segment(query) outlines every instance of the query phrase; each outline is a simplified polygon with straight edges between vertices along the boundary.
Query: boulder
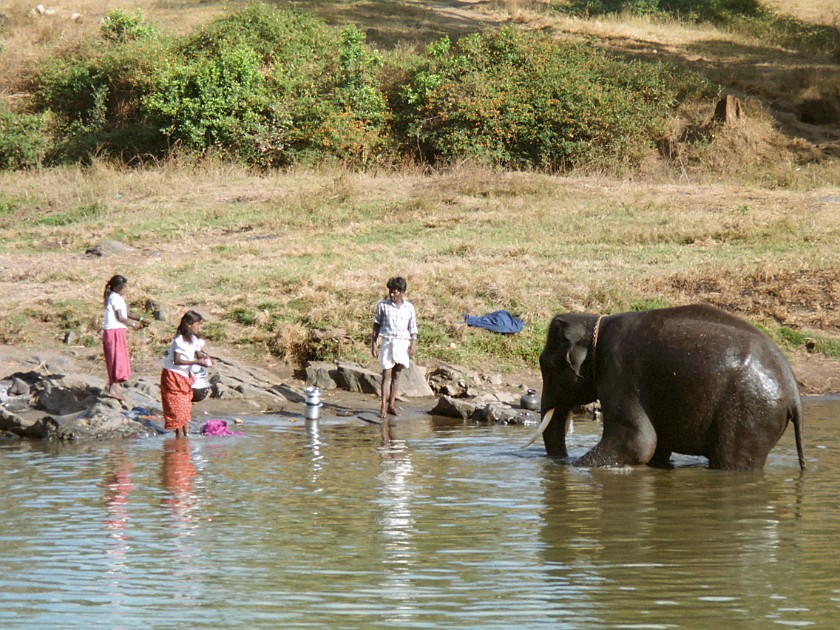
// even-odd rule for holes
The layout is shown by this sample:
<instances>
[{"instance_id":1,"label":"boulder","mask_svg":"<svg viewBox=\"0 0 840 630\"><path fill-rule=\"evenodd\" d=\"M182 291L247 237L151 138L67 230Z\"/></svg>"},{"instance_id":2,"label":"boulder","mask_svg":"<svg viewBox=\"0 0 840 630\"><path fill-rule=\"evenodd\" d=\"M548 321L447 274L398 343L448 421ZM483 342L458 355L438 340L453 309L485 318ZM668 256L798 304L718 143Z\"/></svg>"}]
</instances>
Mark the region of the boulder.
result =
<instances>
[{"instance_id":1,"label":"boulder","mask_svg":"<svg viewBox=\"0 0 840 630\"><path fill-rule=\"evenodd\" d=\"M90 385L84 377L65 377L61 375L41 375L35 372L13 374L9 379L17 389L29 388L27 393L7 400L0 407L0 429L22 437L63 440L98 439L135 436L149 433L149 428L125 415L119 402L107 396L101 388ZM25 407L14 403L23 399L29 400Z\"/></svg>"},{"instance_id":2,"label":"boulder","mask_svg":"<svg viewBox=\"0 0 840 630\"><path fill-rule=\"evenodd\" d=\"M347 362L338 362L335 377L335 381L337 386L342 389L353 392L358 392L370 394L379 394L381 386L381 375L365 368L355 363Z\"/></svg>"},{"instance_id":3,"label":"boulder","mask_svg":"<svg viewBox=\"0 0 840 630\"><path fill-rule=\"evenodd\" d=\"M381 373L373 371L353 362L341 361L336 363L323 361L308 362L305 370L307 386L316 386L323 390L329 390L339 388L347 391L371 394L379 394L381 390ZM398 396L406 398L432 397L434 393L426 379L426 368L413 362L408 369L404 369L401 374L398 389Z\"/></svg>"},{"instance_id":4,"label":"boulder","mask_svg":"<svg viewBox=\"0 0 840 630\"><path fill-rule=\"evenodd\" d=\"M491 403L486 405L481 410L478 415L477 420L493 424L518 425L529 425L538 424L538 418L536 414L530 411L521 409L515 409L503 404L495 404Z\"/></svg>"},{"instance_id":5,"label":"boulder","mask_svg":"<svg viewBox=\"0 0 840 630\"><path fill-rule=\"evenodd\" d=\"M131 247L120 242L116 241L104 240L88 248L85 253L93 256L106 257L131 251Z\"/></svg>"},{"instance_id":6,"label":"boulder","mask_svg":"<svg viewBox=\"0 0 840 630\"><path fill-rule=\"evenodd\" d=\"M463 400L445 396L441 396L435 406L430 413L434 415L455 418L460 418L466 420L472 420L475 416L477 417L482 408L481 405Z\"/></svg>"},{"instance_id":7,"label":"boulder","mask_svg":"<svg viewBox=\"0 0 840 630\"><path fill-rule=\"evenodd\" d=\"M335 377L337 370L337 366L335 362L321 361L310 361L305 368L305 372L306 382L308 386L316 386L323 390L329 390L337 388Z\"/></svg>"}]
</instances>

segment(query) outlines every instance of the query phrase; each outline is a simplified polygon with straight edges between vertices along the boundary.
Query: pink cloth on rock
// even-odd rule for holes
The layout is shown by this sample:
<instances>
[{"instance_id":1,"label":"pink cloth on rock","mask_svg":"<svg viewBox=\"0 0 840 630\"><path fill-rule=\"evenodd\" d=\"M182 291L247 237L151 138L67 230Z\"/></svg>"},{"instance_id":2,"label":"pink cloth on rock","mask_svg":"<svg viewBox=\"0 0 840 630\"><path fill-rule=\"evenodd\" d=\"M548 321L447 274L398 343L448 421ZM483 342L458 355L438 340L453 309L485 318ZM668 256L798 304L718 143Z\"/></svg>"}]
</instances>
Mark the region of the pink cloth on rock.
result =
<instances>
[{"instance_id":1,"label":"pink cloth on rock","mask_svg":"<svg viewBox=\"0 0 840 630\"><path fill-rule=\"evenodd\" d=\"M225 421L216 419L211 419L204 424L201 429L201 433L206 436L219 436L242 435L244 434L240 432L233 432L229 430Z\"/></svg>"}]
</instances>

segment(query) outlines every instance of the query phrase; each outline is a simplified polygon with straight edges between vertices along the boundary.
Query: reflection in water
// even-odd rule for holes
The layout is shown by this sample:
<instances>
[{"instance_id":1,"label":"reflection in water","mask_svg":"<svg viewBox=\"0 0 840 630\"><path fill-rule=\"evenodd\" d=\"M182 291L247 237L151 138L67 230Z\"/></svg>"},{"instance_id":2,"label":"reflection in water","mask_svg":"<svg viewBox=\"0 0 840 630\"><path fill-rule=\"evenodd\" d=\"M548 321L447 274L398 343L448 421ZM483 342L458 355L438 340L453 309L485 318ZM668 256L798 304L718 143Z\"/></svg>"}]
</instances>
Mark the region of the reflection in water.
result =
<instances>
[{"instance_id":1,"label":"reflection in water","mask_svg":"<svg viewBox=\"0 0 840 630\"><path fill-rule=\"evenodd\" d=\"M117 450L108 457L108 471L101 485L104 492L103 500L106 510L105 527L110 537L110 543L106 551L109 565L107 575L112 596L117 599L121 598L122 583L125 578L127 553L129 549L129 496L135 488L131 480L131 472L134 465L123 450Z\"/></svg>"},{"instance_id":2,"label":"reflection in water","mask_svg":"<svg viewBox=\"0 0 840 630\"><path fill-rule=\"evenodd\" d=\"M167 438L164 442L161 466L161 482L168 494L163 501L169 506L172 519L170 529L174 535L173 540L175 547L172 560L173 587L181 599L193 599L193 592L197 585L192 581L200 569L199 565L201 552L198 539L193 537L198 531L200 524L197 517L198 503L195 487L196 469L192 459L191 448L191 439L179 438Z\"/></svg>"},{"instance_id":3,"label":"reflection in water","mask_svg":"<svg viewBox=\"0 0 840 630\"><path fill-rule=\"evenodd\" d=\"M308 438L308 447L310 450L310 456L309 460L311 469L311 474L310 478L314 492L320 492L324 489L320 487L319 478L323 468L324 455L321 450L324 444L321 438L319 422L317 419L307 419L305 425L306 431Z\"/></svg>"},{"instance_id":4,"label":"reflection in water","mask_svg":"<svg viewBox=\"0 0 840 630\"><path fill-rule=\"evenodd\" d=\"M833 628L840 613L840 566L836 561L840 452L840 399L820 405L805 401L807 472L799 474L792 432L787 432L760 474L711 471L691 460L674 469L580 470L551 461L540 448L519 449L532 429L402 417L386 426L327 418L308 425L278 415L249 419L249 439L136 440L114 445L0 444L0 628L217 628L406 627L447 628L709 628L723 618L739 630L786 626ZM600 425L580 420L571 439L573 448L583 452L600 438Z\"/></svg>"},{"instance_id":5,"label":"reflection in water","mask_svg":"<svg viewBox=\"0 0 840 630\"><path fill-rule=\"evenodd\" d=\"M580 470L558 466L547 468L544 479L545 507L541 532L545 559L567 612L601 623L680 625L689 609L696 624L721 618L753 622L764 614L767 623L785 619L785 595L778 590L781 574L791 571L790 579L795 581L797 565L780 557L785 519L797 519L796 498L790 496L800 488L793 480L788 488L772 484L763 474L713 471L692 467L668 471L646 468ZM622 602L605 610L598 602Z\"/></svg>"},{"instance_id":6,"label":"reflection in water","mask_svg":"<svg viewBox=\"0 0 840 630\"><path fill-rule=\"evenodd\" d=\"M194 485L196 470L192 460L190 449L190 440L182 438L167 438L164 443L161 471L161 478L163 486L171 495L165 501L172 506L178 524L189 520L191 510L195 504Z\"/></svg>"},{"instance_id":7,"label":"reflection in water","mask_svg":"<svg viewBox=\"0 0 840 630\"><path fill-rule=\"evenodd\" d=\"M378 451L380 458L380 469L378 475L380 499L383 509L379 522L383 545L383 565L386 571L382 585L383 595L394 602L386 621L397 624L414 619L419 612L412 585L417 553L414 543L415 525L412 513L413 485L412 477L413 467L406 441L397 438L393 421L386 419L381 423L381 439Z\"/></svg>"}]
</instances>

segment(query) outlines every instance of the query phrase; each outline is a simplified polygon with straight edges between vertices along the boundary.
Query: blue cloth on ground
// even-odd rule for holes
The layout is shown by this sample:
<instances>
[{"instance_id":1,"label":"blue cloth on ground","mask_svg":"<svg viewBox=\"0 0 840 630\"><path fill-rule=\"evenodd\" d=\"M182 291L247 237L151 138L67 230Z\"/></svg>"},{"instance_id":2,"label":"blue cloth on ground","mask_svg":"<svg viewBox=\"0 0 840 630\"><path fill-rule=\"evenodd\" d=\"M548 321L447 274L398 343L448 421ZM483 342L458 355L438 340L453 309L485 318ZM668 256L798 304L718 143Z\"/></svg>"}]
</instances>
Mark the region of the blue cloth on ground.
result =
<instances>
[{"instance_id":1,"label":"blue cloth on ground","mask_svg":"<svg viewBox=\"0 0 840 630\"><path fill-rule=\"evenodd\" d=\"M468 326L480 327L495 332L509 334L520 332L525 326L523 321L513 316L504 309L483 315L477 316L464 315L464 320Z\"/></svg>"}]
</instances>

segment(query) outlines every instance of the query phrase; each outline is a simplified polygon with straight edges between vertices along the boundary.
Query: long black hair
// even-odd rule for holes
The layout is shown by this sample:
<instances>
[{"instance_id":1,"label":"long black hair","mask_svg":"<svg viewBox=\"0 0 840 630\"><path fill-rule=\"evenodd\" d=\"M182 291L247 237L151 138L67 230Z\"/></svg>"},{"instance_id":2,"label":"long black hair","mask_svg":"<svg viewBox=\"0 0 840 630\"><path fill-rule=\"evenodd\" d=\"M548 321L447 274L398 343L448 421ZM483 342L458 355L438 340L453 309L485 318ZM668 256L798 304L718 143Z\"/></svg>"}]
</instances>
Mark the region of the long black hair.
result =
<instances>
[{"instance_id":1,"label":"long black hair","mask_svg":"<svg viewBox=\"0 0 840 630\"><path fill-rule=\"evenodd\" d=\"M188 327L197 322L203 321L203 317L197 312L193 310L189 310L182 316L177 330L177 334L180 334L185 341L192 343L195 336L189 332Z\"/></svg>"},{"instance_id":2,"label":"long black hair","mask_svg":"<svg viewBox=\"0 0 840 630\"><path fill-rule=\"evenodd\" d=\"M115 275L106 283L103 298L103 304L107 306L108 297L113 292L118 291L127 284L128 280L123 276L118 274Z\"/></svg>"}]
</instances>

